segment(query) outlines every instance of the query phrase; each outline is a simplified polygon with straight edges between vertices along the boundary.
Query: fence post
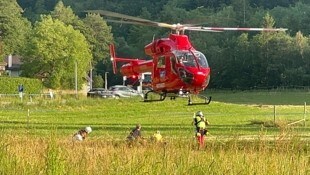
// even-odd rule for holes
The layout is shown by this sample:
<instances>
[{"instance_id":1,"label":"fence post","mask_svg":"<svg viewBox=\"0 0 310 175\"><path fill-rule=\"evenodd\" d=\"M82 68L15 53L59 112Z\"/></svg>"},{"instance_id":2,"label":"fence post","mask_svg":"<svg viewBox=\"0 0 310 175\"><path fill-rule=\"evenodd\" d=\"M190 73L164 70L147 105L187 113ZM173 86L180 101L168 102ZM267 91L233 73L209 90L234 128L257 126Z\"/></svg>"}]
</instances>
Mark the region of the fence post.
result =
<instances>
[{"instance_id":1,"label":"fence post","mask_svg":"<svg viewBox=\"0 0 310 175\"><path fill-rule=\"evenodd\" d=\"M276 105L274 105L274 126L276 126Z\"/></svg>"},{"instance_id":2,"label":"fence post","mask_svg":"<svg viewBox=\"0 0 310 175\"><path fill-rule=\"evenodd\" d=\"M304 102L304 127L306 127L306 102Z\"/></svg>"},{"instance_id":3,"label":"fence post","mask_svg":"<svg viewBox=\"0 0 310 175\"><path fill-rule=\"evenodd\" d=\"M30 115L30 109L28 109L27 120L27 129L29 129L29 125Z\"/></svg>"}]
</instances>

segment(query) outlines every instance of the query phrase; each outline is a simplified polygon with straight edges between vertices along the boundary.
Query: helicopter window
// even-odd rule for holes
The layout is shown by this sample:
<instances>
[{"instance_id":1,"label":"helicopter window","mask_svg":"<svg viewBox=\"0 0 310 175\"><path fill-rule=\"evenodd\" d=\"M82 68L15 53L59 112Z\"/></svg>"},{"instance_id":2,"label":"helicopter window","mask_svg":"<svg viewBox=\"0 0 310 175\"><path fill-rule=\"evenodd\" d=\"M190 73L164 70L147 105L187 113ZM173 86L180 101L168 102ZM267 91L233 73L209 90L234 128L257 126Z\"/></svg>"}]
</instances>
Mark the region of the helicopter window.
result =
<instances>
[{"instance_id":1,"label":"helicopter window","mask_svg":"<svg viewBox=\"0 0 310 175\"><path fill-rule=\"evenodd\" d=\"M171 69L174 74L177 74L176 64L176 60L175 57L171 56L170 58L171 64Z\"/></svg>"},{"instance_id":2,"label":"helicopter window","mask_svg":"<svg viewBox=\"0 0 310 175\"><path fill-rule=\"evenodd\" d=\"M177 57L178 62L182 64L184 64L184 66L195 67L196 67L196 64L194 56L190 53L184 53L178 56Z\"/></svg>"},{"instance_id":3,"label":"helicopter window","mask_svg":"<svg viewBox=\"0 0 310 175\"><path fill-rule=\"evenodd\" d=\"M157 67L160 68L165 68L165 57L163 56L159 57L158 60Z\"/></svg>"},{"instance_id":4,"label":"helicopter window","mask_svg":"<svg viewBox=\"0 0 310 175\"><path fill-rule=\"evenodd\" d=\"M184 66L193 67L197 67L197 63L198 63L200 67L207 68L209 67L207 60L205 56L205 55L198 51L188 52L190 51L179 51L174 53L177 59L177 63L183 64ZM195 55L195 56L193 55L194 53Z\"/></svg>"},{"instance_id":5,"label":"helicopter window","mask_svg":"<svg viewBox=\"0 0 310 175\"><path fill-rule=\"evenodd\" d=\"M188 54L187 56L186 54L186 66L195 67L196 67L196 64L195 59L193 55Z\"/></svg>"},{"instance_id":6,"label":"helicopter window","mask_svg":"<svg viewBox=\"0 0 310 175\"><path fill-rule=\"evenodd\" d=\"M206 57L201 52L195 51L194 53L197 59L197 61L199 65L200 66L204 68L205 68L209 67Z\"/></svg>"}]
</instances>

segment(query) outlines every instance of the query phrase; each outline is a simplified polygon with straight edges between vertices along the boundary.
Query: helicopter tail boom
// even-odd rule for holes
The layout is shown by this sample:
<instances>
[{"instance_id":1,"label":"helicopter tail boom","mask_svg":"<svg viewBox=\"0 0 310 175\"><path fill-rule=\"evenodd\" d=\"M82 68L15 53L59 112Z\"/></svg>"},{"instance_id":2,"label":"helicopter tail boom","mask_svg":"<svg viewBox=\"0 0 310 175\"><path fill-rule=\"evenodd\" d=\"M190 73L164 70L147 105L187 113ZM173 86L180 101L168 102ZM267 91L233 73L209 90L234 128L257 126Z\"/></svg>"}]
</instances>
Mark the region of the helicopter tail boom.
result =
<instances>
[{"instance_id":1,"label":"helicopter tail boom","mask_svg":"<svg viewBox=\"0 0 310 175\"><path fill-rule=\"evenodd\" d=\"M153 64L152 60L130 59L132 58L122 58L116 57L114 45L112 43L110 46L110 51L111 59L113 67L113 73L115 74L118 72L117 67L117 62L119 62L128 63L121 66L123 67L120 68L120 72L123 76L127 76L138 75L141 73L148 72L152 71Z\"/></svg>"},{"instance_id":2,"label":"helicopter tail boom","mask_svg":"<svg viewBox=\"0 0 310 175\"><path fill-rule=\"evenodd\" d=\"M116 57L115 50L115 48L113 44L111 44L110 47L110 52L111 60L113 67L113 73L116 74L118 72L117 67L117 62L140 62L138 61L140 60L136 59L122 58Z\"/></svg>"}]
</instances>

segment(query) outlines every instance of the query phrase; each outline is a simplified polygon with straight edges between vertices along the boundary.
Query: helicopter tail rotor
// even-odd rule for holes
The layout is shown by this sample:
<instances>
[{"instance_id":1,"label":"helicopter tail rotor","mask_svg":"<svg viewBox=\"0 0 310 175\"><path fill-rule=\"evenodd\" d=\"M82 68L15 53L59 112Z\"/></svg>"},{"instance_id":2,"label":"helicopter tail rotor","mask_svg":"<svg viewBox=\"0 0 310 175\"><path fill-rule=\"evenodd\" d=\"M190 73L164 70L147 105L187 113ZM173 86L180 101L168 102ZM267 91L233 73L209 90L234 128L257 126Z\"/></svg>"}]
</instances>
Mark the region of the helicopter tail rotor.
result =
<instances>
[{"instance_id":1,"label":"helicopter tail rotor","mask_svg":"<svg viewBox=\"0 0 310 175\"><path fill-rule=\"evenodd\" d=\"M111 44L110 47L110 52L111 60L113 67L113 73L116 74L117 72L117 66L116 61L117 57L116 59L115 49L113 44Z\"/></svg>"}]
</instances>

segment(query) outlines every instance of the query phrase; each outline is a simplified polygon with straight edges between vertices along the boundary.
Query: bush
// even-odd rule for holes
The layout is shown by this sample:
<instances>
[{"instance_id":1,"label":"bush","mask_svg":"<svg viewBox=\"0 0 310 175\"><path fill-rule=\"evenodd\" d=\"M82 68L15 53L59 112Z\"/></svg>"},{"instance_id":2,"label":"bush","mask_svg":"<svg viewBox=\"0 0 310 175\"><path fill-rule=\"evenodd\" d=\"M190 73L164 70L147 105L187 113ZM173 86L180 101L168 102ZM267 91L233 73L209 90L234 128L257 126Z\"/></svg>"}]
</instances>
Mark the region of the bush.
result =
<instances>
[{"instance_id":1,"label":"bush","mask_svg":"<svg viewBox=\"0 0 310 175\"><path fill-rule=\"evenodd\" d=\"M24 78L20 77L0 77L0 94L13 94L18 93L18 87L19 85L23 85L24 93L32 94L41 93L43 86L41 81L37 79Z\"/></svg>"},{"instance_id":2,"label":"bush","mask_svg":"<svg viewBox=\"0 0 310 175\"><path fill-rule=\"evenodd\" d=\"M104 81L101 75L96 75L95 77L94 75L93 82L93 88L99 88L103 87L104 83Z\"/></svg>"}]
</instances>

